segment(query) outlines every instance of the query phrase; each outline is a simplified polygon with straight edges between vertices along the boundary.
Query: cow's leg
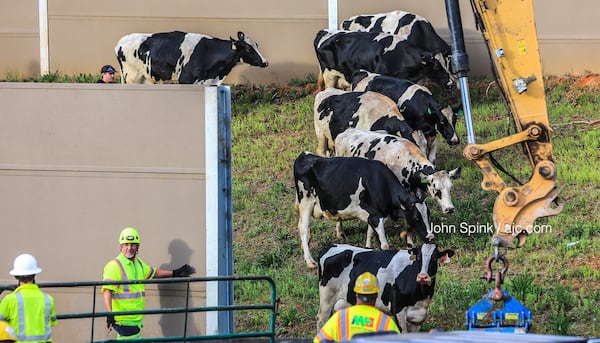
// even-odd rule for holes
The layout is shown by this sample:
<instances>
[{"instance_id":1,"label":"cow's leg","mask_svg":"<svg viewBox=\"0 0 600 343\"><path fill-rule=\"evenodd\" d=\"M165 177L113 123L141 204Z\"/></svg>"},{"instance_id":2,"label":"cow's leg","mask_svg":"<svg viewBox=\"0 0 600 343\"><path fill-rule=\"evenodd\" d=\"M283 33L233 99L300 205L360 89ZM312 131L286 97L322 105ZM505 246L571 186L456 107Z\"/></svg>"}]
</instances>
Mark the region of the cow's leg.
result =
<instances>
[{"instance_id":1,"label":"cow's leg","mask_svg":"<svg viewBox=\"0 0 600 343\"><path fill-rule=\"evenodd\" d=\"M346 242L347 238L343 229L342 221L340 220L338 220L336 226L336 237L341 240Z\"/></svg>"},{"instance_id":2,"label":"cow's leg","mask_svg":"<svg viewBox=\"0 0 600 343\"><path fill-rule=\"evenodd\" d=\"M428 141L424 134L422 130L414 130L412 134L412 138L413 138L417 146L424 156L426 156L427 155Z\"/></svg>"},{"instance_id":3,"label":"cow's leg","mask_svg":"<svg viewBox=\"0 0 600 343\"><path fill-rule=\"evenodd\" d=\"M380 217L378 225L373 229L377 232L380 243L380 246L382 250L388 250L389 248L389 244L386 238L384 230L385 219ZM370 248L372 235L373 235L373 230L369 224L369 228L367 234L367 247Z\"/></svg>"},{"instance_id":4,"label":"cow's leg","mask_svg":"<svg viewBox=\"0 0 600 343\"><path fill-rule=\"evenodd\" d=\"M434 137L429 137L427 138L428 142L427 141L428 153L428 159L431 163L435 164L437 149L437 136L432 136Z\"/></svg>"},{"instance_id":5,"label":"cow's leg","mask_svg":"<svg viewBox=\"0 0 600 343\"><path fill-rule=\"evenodd\" d=\"M317 316L317 330L319 330L325 323L335 310L334 310L336 303L336 297L337 289L332 289L326 286L320 286L319 289L320 301L319 310Z\"/></svg>"},{"instance_id":6,"label":"cow's leg","mask_svg":"<svg viewBox=\"0 0 600 343\"><path fill-rule=\"evenodd\" d=\"M298 207L299 209L299 216L298 227L301 240L301 244L304 255L305 260L308 268L316 268L317 264L310 252L309 248L309 244L311 239L310 232L309 228L311 215L313 211L315 205L315 201L304 196Z\"/></svg>"},{"instance_id":7,"label":"cow's leg","mask_svg":"<svg viewBox=\"0 0 600 343\"><path fill-rule=\"evenodd\" d=\"M344 299L336 299L338 300L334 303L333 310L334 312L339 310L345 308L352 306L353 305L346 300Z\"/></svg>"},{"instance_id":8,"label":"cow's leg","mask_svg":"<svg viewBox=\"0 0 600 343\"><path fill-rule=\"evenodd\" d=\"M137 83L135 80L135 75L136 77L137 73L134 68L130 67L128 63L123 63L123 65L121 73L121 79L122 83Z\"/></svg>"},{"instance_id":9,"label":"cow's leg","mask_svg":"<svg viewBox=\"0 0 600 343\"><path fill-rule=\"evenodd\" d=\"M318 82L317 83L318 87L317 90L319 91L323 91L325 89L325 85L324 78L322 70L319 74L318 78Z\"/></svg>"},{"instance_id":10,"label":"cow's leg","mask_svg":"<svg viewBox=\"0 0 600 343\"><path fill-rule=\"evenodd\" d=\"M374 231L371 226L372 225L368 225L367 234L366 242L365 247L367 248L371 248L372 246L372 238Z\"/></svg>"},{"instance_id":11,"label":"cow's leg","mask_svg":"<svg viewBox=\"0 0 600 343\"><path fill-rule=\"evenodd\" d=\"M409 332L415 332L419 331L422 324L426 319L428 315L428 311L430 304L429 298L424 300L419 301L414 305L408 307L406 313L406 318L407 328Z\"/></svg>"},{"instance_id":12,"label":"cow's leg","mask_svg":"<svg viewBox=\"0 0 600 343\"><path fill-rule=\"evenodd\" d=\"M327 147L326 154L327 157L331 157L335 156L335 143L333 139L326 138Z\"/></svg>"},{"instance_id":13,"label":"cow's leg","mask_svg":"<svg viewBox=\"0 0 600 343\"><path fill-rule=\"evenodd\" d=\"M396 316L397 322L403 334L408 333L407 322L407 307L406 307L396 314Z\"/></svg>"},{"instance_id":14,"label":"cow's leg","mask_svg":"<svg viewBox=\"0 0 600 343\"><path fill-rule=\"evenodd\" d=\"M317 131L316 139L317 141L316 154L320 156L326 157L327 143L328 145L326 137L318 132Z\"/></svg>"},{"instance_id":15,"label":"cow's leg","mask_svg":"<svg viewBox=\"0 0 600 343\"><path fill-rule=\"evenodd\" d=\"M406 241L408 247L414 247L414 233L409 229L405 231L402 231L400 234L401 239Z\"/></svg>"},{"instance_id":16,"label":"cow's leg","mask_svg":"<svg viewBox=\"0 0 600 343\"><path fill-rule=\"evenodd\" d=\"M425 224L426 228L426 233L425 237L427 240L431 240L435 238L435 236L430 226L429 215L427 206L425 202L425 200L423 200L423 201L419 203L415 203L415 206L421 215Z\"/></svg>"}]
</instances>

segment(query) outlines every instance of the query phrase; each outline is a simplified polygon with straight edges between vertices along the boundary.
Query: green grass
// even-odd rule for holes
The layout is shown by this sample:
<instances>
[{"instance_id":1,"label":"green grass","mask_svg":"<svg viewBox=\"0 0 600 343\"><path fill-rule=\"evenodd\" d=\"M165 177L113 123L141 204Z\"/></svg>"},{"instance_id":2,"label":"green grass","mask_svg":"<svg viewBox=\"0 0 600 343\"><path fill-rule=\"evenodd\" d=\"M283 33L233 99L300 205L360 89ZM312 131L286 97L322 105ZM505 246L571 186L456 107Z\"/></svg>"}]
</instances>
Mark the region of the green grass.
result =
<instances>
[{"instance_id":1,"label":"green grass","mask_svg":"<svg viewBox=\"0 0 600 343\"><path fill-rule=\"evenodd\" d=\"M5 74L4 81L11 82L30 82L53 83L95 83L101 78L101 74L87 74L67 75L63 74L59 71L50 72L50 73L42 75L35 77L25 78L17 71L8 70Z\"/></svg>"},{"instance_id":2,"label":"green grass","mask_svg":"<svg viewBox=\"0 0 600 343\"><path fill-rule=\"evenodd\" d=\"M233 175L233 195L235 239L235 272L240 275L261 274L272 276L276 282L279 301L276 335L283 338L312 337L315 333L315 320L319 301L316 271L307 269L303 260L297 228L297 218L293 207L295 194L292 171L293 161L301 151L314 151L316 147L312 111L314 91L309 77L305 82L297 80L284 87L240 85L232 85ZM556 216L538 220L535 224L547 226L551 231L530 236L524 248L505 252L511 264L504 287L533 311L534 332L590 336L600 335L597 322L600 297L600 264L596 258L600 245L600 177L599 166L600 130L597 121L600 117L600 90L574 87L577 77L568 75L560 78L549 78L547 88L549 116L553 129L552 140L558 172L558 185L562 190L560 197L565 203L564 211ZM438 235L440 247L456 249L452 263L441 266L437 276L436 293L423 329L439 327L449 330L463 328L465 310L494 287L482 280L485 260L493 253L489 235L474 233L470 235L458 234ZM462 166L462 176L454 182L453 193L456 215L443 215L429 198L432 222L458 226L462 223L491 223L493 205L497 194L481 190L481 171L462 156L465 140L464 118L460 118L457 129L463 142L453 148L441 142L437 161L438 168L451 169ZM504 137L514 131L495 85L486 80L470 81L477 142L484 142ZM519 146L494 152L494 158L524 183L532 171ZM311 251L315 256L320 248L337 241L334 222L312 219L310 229L312 234ZM348 243L363 247L366 236L366 225L357 221L345 222ZM240 287L236 299L267 299L265 291ZM250 331L256 318L238 316L236 322L238 331ZM386 229L391 247L401 247L397 226Z\"/></svg>"}]
</instances>

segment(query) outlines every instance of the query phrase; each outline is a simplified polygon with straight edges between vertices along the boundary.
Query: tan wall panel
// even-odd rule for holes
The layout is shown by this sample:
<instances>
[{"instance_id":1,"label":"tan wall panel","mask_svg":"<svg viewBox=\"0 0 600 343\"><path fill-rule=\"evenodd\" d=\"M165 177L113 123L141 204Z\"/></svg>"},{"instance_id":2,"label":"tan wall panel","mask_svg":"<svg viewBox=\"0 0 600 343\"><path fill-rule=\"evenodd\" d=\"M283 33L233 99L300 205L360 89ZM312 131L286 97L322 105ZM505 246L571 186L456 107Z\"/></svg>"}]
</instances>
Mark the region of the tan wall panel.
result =
<instances>
[{"instance_id":1,"label":"tan wall panel","mask_svg":"<svg viewBox=\"0 0 600 343\"><path fill-rule=\"evenodd\" d=\"M39 40L37 0L24 0L22 1L0 1L0 80L5 78L8 74L18 77L19 75L27 76L39 74Z\"/></svg>"},{"instance_id":2,"label":"tan wall panel","mask_svg":"<svg viewBox=\"0 0 600 343\"><path fill-rule=\"evenodd\" d=\"M315 0L290 2L271 0L246 1L232 0L213 2L189 0L152 0L87 2L83 1L54 0L49 2L50 54L50 70L67 74L98 73L100 66L107 63L116 64L113 48L120 37L131 32L156 32L178 30L203 33L225 39L241 30L257 41L263 54L269 59L270 67L263 69L246 66L236 66L225 83L283 83L294 77L304 77L318 68L312 45L316 31L327 26L327 0ZM557 0L534 1L543 70L547 74L580 73L600 70L600 60L593 58L600 53L600 28L595 23L594 14L600 3L593 0L584 0L576 6L565 7ZM0 71L17 70L26 76L39 74L39 45L34 36L37 32L37 1L3 0L0 4L0 16L6 20L0 22L0 46L4 54L0 58ZM339 21L356 14L383 12L398 9L416 12L428 18L444 39L449 40L444 4L442 0L419 1L407 0L388 0L373 2L354 0L339 1ZM461 6L467 46L471 64L471 75L489 75L489 61L479 32L475 31L472 14L468 2L461 1ZM570 25L556 25L566 21Z\"/></svg>"},{"instance_id":3,"label":"tan wall panel","mask_svg":"<svg viewBox=\"0 0 600 343\"><path fill-rule=\"evenodd\" d=\"M188 85L172 85L156 86L136 85L0 83L1 123L0 132L0 224L5 231L0 259L0 284L14 284L15 280L8 274L14 257L28 251L36 256L44 271L38 276L37 282L101 281L103 265L119 253L118 234L125 226L137 227L141 235L140 256L150 265L165 269L172 269L186 263L194 265L200 277L206 275L205 199L206 185L204 127L204 87ZM58 313L88 312L92 310L92 292L81 289L48 289L56 297ZM149 308L168 307L183 300L167 290L182 289L178 286L152 286L148 296ZM56 341L86 341L90 331L76 326L77 321L65 320L57 327L53 336ZM152 316L146 322L148 337L180 324L181 318ZM197 307L204 304L204 286L197 286L193 302ZM204 315L198 315L191 318L197 328L204 325ZM96 296L97 310L105 310L99 292ZM103 319L96 333L103 334Z\"/></svg>"},{"instance_id":4,"label":"tan wall panel","mask_svg":"<svg viewBox=\"0 0 600 343\"><path fill-rule=\"evenodd\" d=\"M0 32L25 32L38 31L38 0L4 0L0 2Z\"/></svg>"},{"instance_id":5,"label":"tan wall panel","mask_svg":"<svg viewBox=\"0 0 600 343\"><path fill-rule=\"evenodd\" d=\"M225 83L281 83L295 77L304 77L309 73L315 73L318 67L312 44L316 31L327 26L327 0L313 0L298 2L267 0L247 1L231 0L216 2L188 0L148 0L87 2L62 0L49 1L50 53L50 70L67 74L98 73L100 66L107 63L116 64L113 47L121 36L134 32L156 32L178 30L203 33L225 39L241 29L259 43L262 52L269 59L270 65L266 70L247 66L236 66ZM600 35L594 15L600 4L593 0L583 0L576 6L565 7L559 0L534 0L543 71L547 74L580 73L600 70L600 60L593 58L600 54ZM37 14L37 1L4 0L0 2L0 12L5 20L0 22L0 49L4 52L0 59L0 72L15 69L27 76L36 75L39 68L39 46L32 35L38 33ZM444 39L449 40L444 1L385 0L373 2L354 0L339 1L339 19L343 20L351 15L382 12L397 9L413 11L428 18ZM471 75L489 74L489 64L480 33L475 31L472 13L468 2L460 1L467 46L471 62ZM565 21L570 25L557 25ZM15 40L26 40L17 44Z\"/></svg>"},{"instance_id":6,"label":"tan wall panel","mask_svg":"<svg viewBox=\"0 0 600 343\"><path fill-rule=\"evenodd\" d=\"M216 2L189 0L137 0L124 2L117 0L107 0L100 2L90 2L66 0L51 0L49 4L49 10L58 15L80 16L89 14L103 16L143 17L208 18L218 18L222 19L237 18L281 18L296 17L301 18L326 15L328 1L312 0L301 2L270 0L257 0L251 1L227 0Z\"/></svg>"},{"instance_id":7,"label":"tan wall panel","mask_svg":"<svg viewBox=\"0 0 600 343\"><path fill-rule=\"evenodd\" d=\"M15 78L27 78L34 75L39 75L40 68L39 45L39 40L37 31L34 33L27 33L23 32L17 33L0 33L0 51L2 51L0 58L0 80L4 80L8 77Z\"/></svg>"}]
</instances>

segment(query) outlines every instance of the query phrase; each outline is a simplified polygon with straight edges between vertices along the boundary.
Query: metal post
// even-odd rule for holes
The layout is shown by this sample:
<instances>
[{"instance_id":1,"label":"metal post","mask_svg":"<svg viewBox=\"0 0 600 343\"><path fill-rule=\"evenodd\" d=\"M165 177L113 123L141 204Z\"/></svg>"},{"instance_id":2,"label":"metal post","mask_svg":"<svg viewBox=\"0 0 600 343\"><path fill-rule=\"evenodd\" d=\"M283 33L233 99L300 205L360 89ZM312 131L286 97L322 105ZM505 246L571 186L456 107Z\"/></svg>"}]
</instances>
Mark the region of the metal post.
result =
<instances>
[{"instance_id":1,"label":"metal post","mask_svg":"<svg viewBox=\"0 0 600 343\"><path fill-rule=\"evenodd\" d=\"M220 253L219 238L219 199L220 195L219 186L219 159L218 136L218 96L217 87L204 87L205 97L205 159L206 189L205 193L206 211L205 225L204 229L206 233L206 277L219 276ZM219 301L219 290L217 282L206 282L206 304L208 306L217 306ZM216 312L206 312L206 334L213 335L219 333L219 314ZM203 232L201 227L198 232Z\"/></svg>"},{"instance_id":2,"label":"metal post","mask_svg":"<svg viewBox=\"0 0 600 343\"><path fill-rule=\"evenodd\" d=\"M338 24L338 0L328 0L328 26L329 30L337 30Z\"/></svg>"},{"instance_id":3,"label":"metal post","mask_svg":"<svg viewBox=\"0 0 600 343\"><path fill-rule=\"evenodd\" d=\"M467 140L469 144L475 144L475 138L471 110L471 104L469 92L468 79L469 63L466 51L459 4L458 0L445 0L448 23L451 37L452 49L452 55L451 57L453 70L459 80L459 87L461 92L462 104L464 113L467 136Z\"/></svg>"},{"instance_id":4,"label":"metal post","mask_svg":"<svg viewBox=\"0 0 600 343\"><path fill-rule=\"evenodd\" d=\"M40 75L44 75L49 74L49 49L48 26L48 5L47 0L39 0L39 34L40 56Z\"/></svg>"},{"instance_id":5,"label":"metal post","mask_svg":"<svg viewBox=\"0 0 600 343\"><path fill-rule=\"evenodd\" d=\"M233 276L233 251L232 194L231 149L232 144L231 125L231 95L229 86L219 86L217 98L218 104L218 156L219 160L218 165L219 203L218 202L219 216L218 242L219 246L219 276ZM219 298L218 302L220 306L227 306L234 304L234 298L233 283L228 281L222 281L219 285ZM233 311L221 311L219 314L219 333L234 333L233 316Z\"/></svg>"},{"instance_id":6,"label":"metal post","mask_svg":"<svg viewBox=\"0 0 600 343\"><path fill-rule=\"evenodd\" d=\"M206 125L205 131L206 149L206 173L207 177L206 196L207 211L206 228L206 276L233 276L233 239L232 206L231 155L231 98L229 86L220 86L218 87L205 87ZM207 299L207 306L225 306L233 304L233 284L227 280L217 282L210 282L206 284ZM206 316L208 334L220 334L233 333L233 313L229 311L215 313L209 311Z\"/></svg>"}]
</instances>

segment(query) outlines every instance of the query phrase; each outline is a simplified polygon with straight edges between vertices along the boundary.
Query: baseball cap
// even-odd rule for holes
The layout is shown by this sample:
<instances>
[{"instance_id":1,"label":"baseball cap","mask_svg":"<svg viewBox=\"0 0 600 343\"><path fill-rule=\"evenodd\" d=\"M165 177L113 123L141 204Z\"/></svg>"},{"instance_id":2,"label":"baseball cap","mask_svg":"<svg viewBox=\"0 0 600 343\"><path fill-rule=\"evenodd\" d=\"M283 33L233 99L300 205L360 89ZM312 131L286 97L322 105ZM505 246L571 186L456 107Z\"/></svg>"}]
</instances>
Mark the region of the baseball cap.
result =
<instances>
[{"instance_id":1,"label":"baseball cap","mask_svg":"<svg viewBox=\"0 0 600 343\"><path fill-rule=\"evenodd\" d=\"M104 65L101 69L101 73L105 73L106 72L111 73L115 73L116 70L110 65Z\"/></svg>"}]
</instances>

